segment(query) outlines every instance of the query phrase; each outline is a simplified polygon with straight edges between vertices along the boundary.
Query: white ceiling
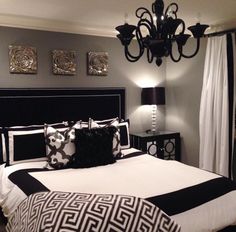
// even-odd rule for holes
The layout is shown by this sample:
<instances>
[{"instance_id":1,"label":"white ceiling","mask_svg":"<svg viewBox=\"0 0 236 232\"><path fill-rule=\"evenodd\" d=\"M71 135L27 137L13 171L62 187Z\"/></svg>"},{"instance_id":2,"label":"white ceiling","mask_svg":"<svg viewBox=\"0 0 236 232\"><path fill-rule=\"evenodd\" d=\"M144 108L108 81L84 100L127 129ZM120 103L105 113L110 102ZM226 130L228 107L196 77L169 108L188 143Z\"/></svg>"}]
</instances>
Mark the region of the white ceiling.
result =
<instances>
[{"instance_id":1,"label":"white ceiling","mask_svg":"<svg viewBox=\"0 0 236 232\"><path fill-rule=\"evenodd\" d=\"M119 25L124 23L124 17L125 13L128 13L128 22L131 24L137 24L137 19L135 16L135 11L137 8L142 6L151 9L151 5L155 0L37 0L0 0L0 25L5 26L26 28L74 33L107 36L114 36L117 34L114 28ZM188 26L196 23L200 17L200 23L210 24L211 28L206 32L211 32L220 31L228 29L236 28L236 0L164 0L165 4L165 8L170 2L176 2L179 6L178 17L184 20Z\"/></svg>"}]
</instances>

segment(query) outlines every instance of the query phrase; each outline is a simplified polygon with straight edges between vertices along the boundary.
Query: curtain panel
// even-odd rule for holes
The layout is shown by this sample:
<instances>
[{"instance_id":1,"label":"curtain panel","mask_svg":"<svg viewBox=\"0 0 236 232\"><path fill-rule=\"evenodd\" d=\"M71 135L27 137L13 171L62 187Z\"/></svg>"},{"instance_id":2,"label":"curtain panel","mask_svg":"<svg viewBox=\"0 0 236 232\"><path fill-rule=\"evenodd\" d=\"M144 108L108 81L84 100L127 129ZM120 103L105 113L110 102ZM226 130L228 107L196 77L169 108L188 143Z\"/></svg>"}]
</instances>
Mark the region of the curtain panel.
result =
<instances>
[{"instance_id":1,"label":"curtain panel","mask_svg":"<svg viewBox=\"0 0 236 232\"><path fill-rule=\"evenodd\" d=\"M208 38L204 70L203 83L201 97L199 121L200 148L199 151L199 167L203 169L211 171L227 177L231 176L233 149L234 120L235 82L234 80L235 76L234 62L235 38L233 34L227 34L229 35L217 36Z\"/></svg>"}]
</instances>

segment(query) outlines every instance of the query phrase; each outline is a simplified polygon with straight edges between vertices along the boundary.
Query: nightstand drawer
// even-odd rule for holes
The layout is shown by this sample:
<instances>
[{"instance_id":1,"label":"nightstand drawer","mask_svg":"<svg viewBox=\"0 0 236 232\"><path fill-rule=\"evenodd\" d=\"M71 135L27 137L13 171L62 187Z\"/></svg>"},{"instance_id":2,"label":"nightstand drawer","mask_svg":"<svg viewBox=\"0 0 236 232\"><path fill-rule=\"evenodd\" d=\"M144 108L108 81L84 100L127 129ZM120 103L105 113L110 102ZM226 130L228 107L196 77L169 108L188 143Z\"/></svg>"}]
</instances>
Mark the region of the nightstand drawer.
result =
<instances>
[{"instance_id":1,"label":"nightstand drawer","mask_svg":"<svg viewBox=\"0 0 236 232\"><path fill-rule=\"evenodd\" d=\"M152 133L132 133L130 134L131 146L156 157L169 160L176 160L180 161L181 148L180 145L180 133L177 132L161 131L154 134Z\"/></svg>"}]
</instances>

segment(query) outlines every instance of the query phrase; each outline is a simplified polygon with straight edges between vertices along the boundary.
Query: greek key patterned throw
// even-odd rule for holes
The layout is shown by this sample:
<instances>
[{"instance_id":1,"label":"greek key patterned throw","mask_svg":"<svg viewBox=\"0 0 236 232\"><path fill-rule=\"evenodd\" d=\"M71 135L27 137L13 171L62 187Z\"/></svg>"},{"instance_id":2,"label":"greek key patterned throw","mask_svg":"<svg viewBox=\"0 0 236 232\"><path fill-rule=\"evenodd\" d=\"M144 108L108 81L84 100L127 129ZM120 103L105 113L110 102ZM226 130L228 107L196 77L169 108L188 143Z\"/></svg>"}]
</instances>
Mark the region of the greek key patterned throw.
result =
<instances>
[{"instance_id":1,"label":"greek key patterned throw","mask_svg":"<svg viewBox=\"0 0 236 232\"><path fill-rule=\"evenodd\" d=\"M92 231L97 232L135 232L139 231L152 232L179 232L180 228L173 220L157 207L151 203L143 199L131 196L117 195L85 194L81 193L59 192L42 192L33 194L24 200L10 218L6 228L8 232L24 232L28 231L33 232L48 231L52 232L73 231L88 232Z\"/></svg>"}]
</instances>

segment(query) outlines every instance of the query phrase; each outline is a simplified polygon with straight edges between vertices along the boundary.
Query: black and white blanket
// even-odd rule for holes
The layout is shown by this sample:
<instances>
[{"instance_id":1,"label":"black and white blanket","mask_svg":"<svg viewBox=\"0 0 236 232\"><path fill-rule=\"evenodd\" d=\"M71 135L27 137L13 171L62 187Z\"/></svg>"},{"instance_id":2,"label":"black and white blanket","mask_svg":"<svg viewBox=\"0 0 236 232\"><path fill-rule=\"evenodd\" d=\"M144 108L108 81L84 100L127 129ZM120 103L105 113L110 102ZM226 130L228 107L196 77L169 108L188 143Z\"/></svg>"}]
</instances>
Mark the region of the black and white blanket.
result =
<instances>
[{"instance_id":1,"label":"black and white blanket","mask_svg":"<svg viewBox=\"0 0 236 232\"><path fill-rule=\"evenodd\" d=\"M33 169L26 169L15 171L16 168L12 167L13 171L9 172L8 178L2 179L7 185L10 180L15 185L8 187L8 192L15 193L20 189L20 194L16 196L12 194L8 194L5 198L3 193L3 205L7 202L11 203L15 202L19 204L20 198L24 199L31 194L41 191L54 191L73 192L95 194L106 194L135 196L146 200L157 206L181 226L181 231L186 232L218 231L230 225L236 225L236 187L235 183L224 177L173 161L165 161L154 158L149 155L141 155L117 161L115 164L100 167L85 169L68 169L57 171L53 170L35 169L35 164ZM14 212L14 207L5 210L5 212ZM0 205L1 203L1 188L0 190Z\"/></svg>"},{"instance_id":2,"label":"black and white blanket","mask_svg":"<svg viewBox=\"0 0 236 232\"><path fill-rule=\"evenodd\" d=\"M138 197L106 194L107 195L60 192L52 192L43 192L32 194L22 202L14 213L10 218L6 228L8 232L29 232L27 231L36 232L43 231L58 232L63 231L88 232L92 231L96 232L110 232L114 231L121 232L135 232L139 231L152 232L180 232L180 226L176 223L161 210L149 202Z\"/></svg>"},{"instance_id":3,"label":"black and white blanket","mask_svg":"<svg viewBox=\"0 0 236 232\"><path fill-rule=\"evenodd\" d=\"M159 207L163 210L170 216L178 214L196 207L215 199L228 193L232 191L236 190L236 184L229 179L222 176L212 179L202 183L171 192L146 198L150 202ZM13 173L8 178L14 183L28 196L35 193L43 191L51 191L47 187L40 182L28 173L39 172L51 172L46 169L23 169L25 170L20 170Z\"/></svg>"}]
</instances>

